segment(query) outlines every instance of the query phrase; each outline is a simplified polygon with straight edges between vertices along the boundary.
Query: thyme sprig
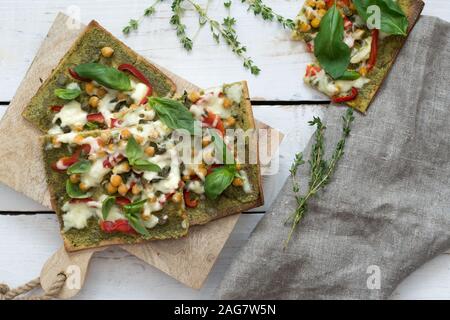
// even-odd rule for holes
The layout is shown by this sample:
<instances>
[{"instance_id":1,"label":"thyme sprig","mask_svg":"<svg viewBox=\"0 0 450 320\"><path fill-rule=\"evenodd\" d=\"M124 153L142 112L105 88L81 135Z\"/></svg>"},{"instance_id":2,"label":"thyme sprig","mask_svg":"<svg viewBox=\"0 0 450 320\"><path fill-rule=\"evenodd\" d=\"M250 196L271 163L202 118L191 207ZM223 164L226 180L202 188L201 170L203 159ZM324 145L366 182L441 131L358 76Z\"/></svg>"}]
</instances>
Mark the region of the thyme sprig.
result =
<instances>
[{"instance_id":1,"label":"thyme sprig","mask_svg":"<svg viewBox=\"0 0 450 320\"><path fill-rule=\"evenodd\" d=\"M274 21L274 19L284 27L282 28L287 28L293 30L295 27L295 22L291 19L287 19L280 15L274 12L271 8L264 4L262 0L241 0L241 2L249 5L248 10L253 12L255 16L260 15L265 20Z\"/></svg>"},{"instance_id":2,"label":"thyme sprig","mask_svg":"<svg viewBox=\"0 0 450 320\"><path fill-rule=\"evenodd\" d=\"M149 17L153 15L156 11L156 6L164 0L155 0L152 5L151 5L145 9L142 16L137 19L130 19L128 23L122 30L123 33L127 35L133 30L137 30L141 22L145 17Z\"/></svg>"},{"instance_id":3,"label":"thyme sprig","mask_svg":"<svg viewBox=\"0 0 450 320\"><path fill-rule=\"evenodd\" d=\"M242 45L238 39L235 28L236 19L230 16L230 8L232 4L232 0L222 0L225 7L228 13L222 22L211 18L207 13L207 9L204 9L193 0L172 0L171 6L172 14L170 20L170 24L174 26L177 35L182 45L187 51L191 51L193 47L193 41L186 33L186 26L182 21L182 16L185 10L182 5L185 2L190 3L198 14L200 27L208 24L214 40L219 43L222 38L234 53L243 60L243 66L256 76L261 72L260 68L256 66L251 58L246 54L247 50L246 46ZM248 4L248 10L252 11L255 15L260 15L264 20L275 21L279 23L285 28L293 29L295 25L293 21L273 12L273 10L262 2L262 0L241 0L242 3ZM156 6L164 0L155 0L152 5L145 9L143 15L137 19L130 19L128 23L121 31L126 35L138 29L140 24L144 18L152 16L156 11Z\"/></svg>"},{"instance_id":4,"label":"thyme sprig","mask_svg":"<svg viewBox=\"0 0 450 320\"><path fill-rule=\"evenodd\" d=\"M199 16L199 18L209 24L211 33L214 40L219 44L221 37L230 48L233 52L243 60L243 66L248 69L249 69L252 74L257 75L260 73L260 68L255 65L253 61L250 57L246 55L247 48L240 43L237 36L236 31L234 27L236 23L236 19L229 16L225 17L222 23L210 17L204 9L197 3L192 0L185 0L192 5L197 12ZM228 8L232 4L227 2L225 6Z\"/></svg>"},{"instance_id":5,"label":"thyme sprig","mask_svg":"<svg viewBox=\"0 0 450 320\"><path fill-rule=\"evenodd\" d=\"M170 23L174 26L175 26L177 36L178 36L183 47L188 51L192 50L193 41L186 35L186 25L181 22L181 17L185 10L184 9L181 5L182 4L184 0L173 0L171 7L171 9L173 14L170 19Z\"/></svg>"},{"instance_id":6,"label":"thyme sprig","mask_svg":"<svg viewBox=\"0 0 450 320\"><path fill-rule=\"evenodd\" d=\"M297 153L290 170L290 174L292 181L292 189L294 193L297 204L297 208L288 218L285 223L292 225L284 245L284 249L286 249L298 224L307 212L308 206L308 200L312 197L322 188L327 185L331 177L335 170L337 164L343 155L347 137L349 136L351 130L350 127L354 119L353 110L348 108L343 118L342 134L331 157L328 161L324 159L324 133L326 129L320 118L315 117L308 124L312 126L316 126L315 139L315 143L312 147L311 158L308 162L310 166L310 178L308 190L306 195L300 195L300 187L296 179L297 172L300 165L304 164L303 153Z\"/></svg>"}]
</instances>

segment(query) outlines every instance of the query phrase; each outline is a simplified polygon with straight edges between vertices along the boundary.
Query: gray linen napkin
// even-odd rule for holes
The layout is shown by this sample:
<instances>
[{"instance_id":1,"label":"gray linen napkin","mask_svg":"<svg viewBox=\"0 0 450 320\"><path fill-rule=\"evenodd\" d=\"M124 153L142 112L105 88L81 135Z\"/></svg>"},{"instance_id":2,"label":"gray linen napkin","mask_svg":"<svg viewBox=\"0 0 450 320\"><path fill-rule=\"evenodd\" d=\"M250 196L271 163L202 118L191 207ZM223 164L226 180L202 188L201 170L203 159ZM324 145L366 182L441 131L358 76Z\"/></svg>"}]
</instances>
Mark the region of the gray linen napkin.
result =
<instances>
[{"instance_id":1,"label":"gray linen napkin","mask_svg":"<svg viewBox=\"0 0 450 320\"><path fill-rule=\"evenodd\" d=\"M289 229L282 222L295 207L290 181L286 183L272 208L257 226L247 243L237 255L220 286L219 297L226 299L382 299L389 297L400 281L425 262L450 247L450 24L436 18L423 16L419 20L366 116L357 115L343 157L329 185L311 201L307 215L299 225L287 251L283 252L282 247ZM326 144L328 150L333 149L341 132L341 117L346 110L332 106L326 110L325 121L327 125ZM308 181L307 164L298 172L298 179L302 180L304 190Z\"/></svg>"}]
</instances>

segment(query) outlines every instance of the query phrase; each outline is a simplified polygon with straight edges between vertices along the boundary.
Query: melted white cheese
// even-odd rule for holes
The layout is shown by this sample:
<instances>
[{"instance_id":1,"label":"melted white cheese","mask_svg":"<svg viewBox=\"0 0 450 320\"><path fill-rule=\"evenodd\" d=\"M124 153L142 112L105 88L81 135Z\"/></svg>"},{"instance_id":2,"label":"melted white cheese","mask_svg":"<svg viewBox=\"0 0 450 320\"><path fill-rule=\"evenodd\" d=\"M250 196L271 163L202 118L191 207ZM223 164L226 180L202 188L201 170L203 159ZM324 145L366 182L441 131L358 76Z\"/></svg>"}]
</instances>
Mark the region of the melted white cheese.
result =
<instances>
[{"instance_id":1,"label":"melted white cheese","mask_svg":"<svg viewBox=\"0 0 450 320\"><path fill-rule=\"evenodd\" d=\"M114 109L117 102L112 102L110 101L114 101L116 95L116 91L111 90L99 101L98 110L103 116L108 127L112 126L111 125L112 112Z\"/></svg>"},{"instance_id":2,"label":"melted white cheese","mask_svg":"<svg viewBox=\"0 0 450 320\"><path fill-rule=\"evenodd\" d=\"M197 120L200 120L202 117L204 113L204 109L203 106L194 104L192 104L189 110L194 116Z\"/></svg>"},{"instance_id":3,"label":"melted white cheese","mask_svg":"<svg viewBox=\"0 0 450 320\"><path fill-rule=\"evenodd\" d=\"M180 163L177 152L174 148L168 151L170 153L171 157L170 173L166 179L159 181L153 184L154 189L163 193L166 194L174 192L178 188L180 180Z\"/></svg>"},{"instance_id":4,"label":"melted white cheese","mask_svg":"<svg viewBox=\"0 0 450 320\"><path fill-rule=\"evenodd\" d=\"M370 35L368 38L364 39L362 46L358 49L354 48L352 52L352 55L350 61L353 64L357 64L366 60L369 59L371 48L372 37Z\"/></svg>"},{"instance_id":5,"label":"melted white cheese","mask_svg":"<svg viewBox=\"0 0 450 320\"><path fill-rule=\"evenodd\" d=\"M56 122L59 118L61 122L61 127L77 125L83 125L87 123L87 113L81 109L81 104L74 100L68 103L55 115L53 119L53 123L57 123Z\"/></svg>"},{"instance_id":6,"label":"melted white cheese","mask_svg":"<svg viewBox=\"0 0 450 320\"><path fill-rule=\"evenodd\" d=\"M153 120L155 116L155 112L153 109L147 110L146 110L145 106L140 106L140 107L134 110L128 110L123 117L121 126L124 127L131 126L139 124L140 119L141 120L145 120L149 121Z\"/></svg>"},{"instance_id":7,"label":"melted white cheese","mask_svg":"<svg viewBox=\"0 0 450 320\"><path fill-rule=\"evenodd\" d=\"M243 90L242 84L241 83L237 83L230 86L225 87L225 93L228 98L237 103L240 103L242 98Z\"/></svg>"},{"instance_id":8,"label":"melted white cheese","mask_svg":"<svg viewBox=\"0 0 450 320\"><path fill-rule=\"evenodd\" d=\"M104 176L112 170L109 168L105 168L103 165L103 161L107 158L100 158L102 159L95 160L92 165L89 171L81 175L81 182L82 182L88 187L93 187L98 186L101 182Z\"/></svg>"},{"instance_id":9,"label":"melted white cheese","mask_svg":"<svg viewBox=\"0 0 450 320\"><path fill-rule=\"evenodd\" d=\"M62 211L66 212L62 215L64 227L64 231L68 231L72 228L79 229L84 229L87 225L88 219L92 217L95 213L95 209L90 207L85 203L72 203L66 202L62 207Z\"/></svg>"},{"instance_id":10,"label":"melted white cheese","mask_svg":"<svg viewBox=\"0 0 450 320\"><path fill-rule=\"evenodd\" d=\"M195 181L192 181L188 184L187 189L190 191L192 191L197 194L201 194L205 193L203 184L199 181L197 180L193 180Z\"/></svg>"},{"instance_id":11,"label":"melted white cheese","mask_svg":"<svg viewBox=\"0 0 450 320\"><path fill-rule=\"evenodd\" d=\"M47 133L51 135L55 135L62 134L64 133L60 126L55 125L54 127L53 125L53 127L49 129Z\"/></svg>"},{"instance_id":12,"label":"melted white cheese","mask_svg":"<svg viewBox=\"0 0 450 320\"><path fill-rule=\"evenodd\" d=\"M75 82L73 82L69 83L66 87L67 89L74 90L81 90L79 84Z\"/></svg>"},{"instance_id":13,"label":"melted white cheese","mask_svg":"<svg viewBox=\"0 0 450 320\"><path fill-rule=\"evenodd\" d=\"M249 181L247 173L243 170L240 170L239 173L243 182L243 191L246 193L251 193L252 191L252 187Z\"/></svg>"},{"instance_id":14,"label":"melted white cheese","mask_svg":"<svg viewBox=\"0 0 450 320\"><path fill-rule=\"evenodd\" d=\"M148 90L148 86L142 83L137 83L139 84L136 84L132 93L131 92L131 97L134 101L137 105L138 104L146 97Z\"/></svg>"},{"instance_id":15,"label":"melted white cheese","mask_svg":"<svg viewBox=\"0 0 450 320\"><path fill-rule=\"evenodd\" d=\"M363 87L366 83L370 82L369 78L361 77L355 80L336 80L334 84L338 87L340 92L347 92L351 90L353 86L354 87L359 89Z\"/></svg>"},{"instance_id":16,"label":"melted white cheese","mask_svg":"<svg viewBox=\"0 0 450 320\"><path fill-rule=\"evenodd\" d=\"M336 86L326 74L324 70L322 70L318 72L317 71L316 75L310 77L306 77L304 78L305 82L310 83L312 86L317 87L318 90L324 93L329 96L333 96L339 93L339 88L336 87Z\"/></svg>"},{"instance_id":17,"label":"melted white cheese","mask_svg":"<svg viewBox=\"0 0 450 320\"><path fill-rule=\"evenodd\" d=\"M223 106L224 98L220 95L222 95L223 91L222 87L218 87L207 90L205 94L197 103L204 105L208 111L210 111L217 115L223 119L230 117L231 113L230 109L224 108Z\"/></svg>"},{"instance_id":18,"label":"melted white cheese","mask_svg":"<svg viewBox=\"0 0 450 320\"><path fill-rule=\"evenodd\" d=\"M155 227L158 223L159 222L159 218L154 215L150 215L149 219L147 220L143 220L143 222L144 226L148 229L151 229Z\"/></svg>"}]
</instances>

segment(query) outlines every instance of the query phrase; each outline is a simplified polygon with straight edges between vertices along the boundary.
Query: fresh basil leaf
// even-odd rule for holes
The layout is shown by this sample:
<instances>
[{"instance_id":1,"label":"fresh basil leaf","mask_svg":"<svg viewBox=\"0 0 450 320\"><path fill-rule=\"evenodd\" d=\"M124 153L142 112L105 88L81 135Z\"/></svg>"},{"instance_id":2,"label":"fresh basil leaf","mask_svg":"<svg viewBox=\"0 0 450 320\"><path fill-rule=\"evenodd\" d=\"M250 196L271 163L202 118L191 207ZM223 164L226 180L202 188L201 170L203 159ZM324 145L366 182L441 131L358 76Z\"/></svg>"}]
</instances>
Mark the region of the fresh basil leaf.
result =
<instances>
[{"instance_id":1,"label":"fresh basil leaf","mask_svg":"<svg viewBox=\"0 0 450 320\"><path fill-rule=\"evenodd\" d=\"M115 199L117 199L113 196L108 196L102 203L102 216L104 220L106 220L108 216L110 211L115 203Z\"/></svg>"},{"instance_id":2,"label":"fresh basil leaf","mask_svg":"<svg viewBox=\"0 0 450 320\"><path fill-rule=\"evenodd\" d=\"M337 80L355 80L361 77L361 74L355 71L346 70L342 76L336 79Z\"/></svg>"},{"instance_id":3,"label":"fresh basil leaf","mask_svg":"<svg viewBox=\"0 0 450 320\"><path fill-rule=\"evenodd\" d=\"M91 167L91 162L87 160L80 160L72 165L67 169L67 173L70 174L79 174L83 173L88 172Z\"/></svg>"},{"instance_id":4,"label":"fresh basil leaf","mask_svg":"<svg viewBox=\"0 0 450 320\"><path fill-rule=\"evenodd\" d=\"M138 214L143 209L145 202L146 204L147 199L143 199L143 200L136 201L127 205L124 205L123 208L127 214Z\"/></svg>"},{"instance_id":5,"label":"fresh basil leaf","mask_svg":"<svg viewBox=\"0 0 450 320\"><path fill-rule=\"evenodd\" d=\"M92 194L84 192L79 188L78 184L75 184L71 183L69 179L66 182L66 192L71 198L80 199L87 198Z\"/></svg>"},{"instance_id":6,"label":"fresh basil leaf","mask_svg":"<svg viewBox=\"0 0 450 320\"><path fill-rule=\"evenodd\" d=\"M371 16L373 14L368 12L368 8L371 6L377 6L380 10L380 30L388 34L394 35L398 35L407 36L408 20L405 14L399 5L399 4L392 0L354 0L353 2L356 8L358 13L366 23Z\"/></svg>"},{"instance_id":7,"label":"fresh basil leaf","mask_svg":"<svg viewBox=\"0 0 450 320\"><path fill-rule=\"evenodd\" d=\"M319 31L314 40L314 53L320 64L331 77L335 79L343 75L349 65L350 59L350 48L343 42L344 30L344 21L335 3L327 12L322 19L319 27Z\"/></svg>"},{"instance_id":8,"label":"fresh basil leaf","mask_svg":"<svg viewBox=\"0 0 450 320\"><path fill-rule=\"evenodd\" d=\"M125 151L125 154L131 164L133 163L144 155L144 152L133 136L131 136L128 140Z\"/></svg>"},{"instance_id":9,"label":"fresh basil leaf","mask_svg":"<svg viewBox=\"0 0 450 320\"><path fill-rule=\"evenodd\" d=\"M99 63L86 63L84 64L79 64L73 69L80 77L89 79L94 80L105 87L117 90L124 91L128 91L132 89L130 80L128 76L124 73L112 67L107 66Z\"/></svg>"},{"instance_id":10,"label":"fresh basil leaf","mask_svg":"<svg viewBox=\"0 0 450 320\"><path fill-rule=\"evenodd\" d=\"M216 169L211 173L206 176L205 181L205 193L208 198L212 199L216 199L224 190L230 186L235 176L235 166L225 166Z\"/></svg>"},{"instance_id":11,"label":"fresh basil leaf","mask_svg":"<svg viewBox=\"0 0 450 320\"><path fill-rule=\"evenodd\" d=\"M198 122L194 118L192 114L181 102L167 98L163 98L151 97L149 101L150 106L154 109L161 121L167 126L172 129L184 129L188 131L191 135L197 134L201 132Z\"/></svg>"},{"instance_id":12,"label":"fresh basil leaf","mask_svg":"<svg viewBox=\"0 0 450 320\"><path fill-rule=\"evenodd\" d=\"M161 170L161 168L157 165L151 162L144 159L137 159L133 161L132 165L134 169L142 171L147 171L160 172Z\"/></svg>"},{"instance_id":13,"label":"fresh basil leaf","mask_svg":"<svg viewBox=\"0 0 450 320\"><path fill-rule=\"evenodd\" d=\"M59 98L66 100L72 100L76 98L81 94L81 90L79 89L71 89L59 88L54 90L54 94Z\"/></svg>"},{"instance_id":14,"label":"fresh basil leaf","mask_svg":"<svg viewBox=\"0 0 450 320\"><path fill-rule=\"evenodd\" d=\"M233 164L235 163L233 154L230 151L227 147L223 139L217 132L218 131L214 129L210 129L208 130L213 140L213 142L215 146L216 158L222 161L223 164L226 164L228 159L228 161L232 161L232 165Z\"/></svg>"},{"instance_id":15,"label":"fresh basil leaf","mask_svg":"<svg viewBox=\"0 0 450 320\"><path fill-rule=\"evenodd\" d=\"M130 214L126 214L126 217L130 225L135 231L144 236L149 236L149 232L148 231L144 225L140 218Z\"/></svg>"}]
</instances>

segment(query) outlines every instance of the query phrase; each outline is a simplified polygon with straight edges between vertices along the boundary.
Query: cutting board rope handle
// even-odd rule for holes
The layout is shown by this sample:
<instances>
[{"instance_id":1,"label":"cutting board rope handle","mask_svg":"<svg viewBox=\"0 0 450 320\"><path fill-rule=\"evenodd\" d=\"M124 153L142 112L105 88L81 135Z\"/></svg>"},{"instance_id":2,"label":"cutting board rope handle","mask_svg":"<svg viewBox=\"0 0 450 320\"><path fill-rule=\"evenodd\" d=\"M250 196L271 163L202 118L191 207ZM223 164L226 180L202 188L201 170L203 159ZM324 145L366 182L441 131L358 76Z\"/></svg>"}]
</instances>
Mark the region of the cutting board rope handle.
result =
<instances>
[{"instance_id":1,"label":"cutting board rope handle","mask_svg":"<svg viewBox=\"0 0 450 320\"><path fill-rule=\"evenodd\" d=\"M68 277L62 272L57 275L56 279L50 287L48 291L41 295L26 297L18 297L29 292L36 288L41 286L40 279L39 277L30 281L24 285L18 287L12 290L6 284L0 283L0 300L12 300L16 299L25 300L48 300L54 298L60 292L64 285L67 278Z\"/></svg>"}]
</instances>

